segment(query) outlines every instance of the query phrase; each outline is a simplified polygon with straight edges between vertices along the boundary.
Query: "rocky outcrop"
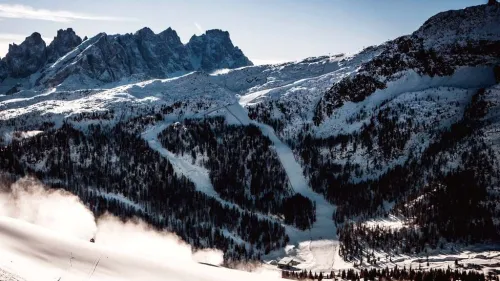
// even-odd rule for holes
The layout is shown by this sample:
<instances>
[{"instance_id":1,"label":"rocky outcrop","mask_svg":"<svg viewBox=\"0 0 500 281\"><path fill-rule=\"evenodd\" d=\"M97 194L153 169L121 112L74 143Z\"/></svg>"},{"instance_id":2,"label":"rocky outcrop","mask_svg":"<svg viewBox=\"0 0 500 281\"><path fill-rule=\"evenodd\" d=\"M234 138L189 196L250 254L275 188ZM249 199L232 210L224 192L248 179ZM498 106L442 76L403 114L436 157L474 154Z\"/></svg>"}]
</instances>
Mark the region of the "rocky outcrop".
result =
<instances>
[{"instance_id":1,"label":"rocky outcrop","mask_svg":"<svg viewBox=\"0 0 500 281\"><path fill-rule=\"evenodd\" d=\"M325 94L316 106L314 119L316 126L332 115L334 110L342 106L344 102L350 101L356 103L362 101L379 89L385 88L387 82L394 81L400 78L400 74L406 71L413 71L422 76L451 76L459 68L469 66L487 65L492 67L500 62L500 6L481 5L456 11L449 11L438 14L426 21L422 27L411 35L403 36L388 42L382 46L383 50L380 54L362 65L352 77L346 77L333 85Z\"/></svg>"},{"instance_id":2,"label":"rocky outcrop","mask_svg":"<svg viewBox=\"0 0 500 281\"><path fill-rule=\"evenodd\" d=\"M426 48L438 49L454 43L465 44L471 41L490 40L500 40L500 36L498 26L500 26L500 5L481 5L465 8L466 9L448 11L440 13L432 17L423 24L413 35L422 38Z\"/></svg>"},{"instance_id":3,"label":"rocky outcrop","mask_svg":"<svg viewBox=\"0 0 500 281\"><path fill-rule=\"evenodd\" d=\"M123 48L126 63L128 67L129 74L135 74L144 73L151 77L158 78L166 77L170 74L180 71L188 71L193 70L185 48L176 32L170 28L156 35L150 28L144 28L133 34L121 35L111 39L119 44L117 47Z\"/></svg>"},{"instance_id":4,"label":"rocky outcrop","mask_svg":"<svg viewBox=\"0 0 500 281\"><path fill-rule=\"evenodd\" d=\"M38 81L38 85L45 85L49 86L58 85L73 75L79 75L80 79L90 78L97 83L107 83L133 77L140 79L165 78L175 74L198 70L206 72L221 68L232 68L253 65L244 55L241 50L233 45L229 37L229 33L218 30L212 30L201 36L194 36L188 44L184 45L175 31L169 28L160 33L156 34L150 29L146 27L132 34L118 35L109 35L102 33L86 41L63 60L57 62L52 69L46 71Z\"/></svg>"},{"instance_id":5,"label":"rocky outcrop","mask_svg":"<svg viewBox=\"0 0 500 281\"><path fill-rule=\"evenodd\" d=\"M207 71L224 68L235 68L245 66L253 65L249 59L245 56L241 50L233 45L228 32L215 29L213 30L209 30L204 34L200 36L193 36L187 45L193 61L193 68L200 69Z\"/></svg>"},{"instance_id":6,"label":"rocky outcrop","mask_svg":"<svg viewBox=\"0 0 500 281\"><path fill-rule=\"evenodd\" d=\"M4 80L8 75L8 72L6 62L4 60L0 59L0 82Z\"/></svg>"},{"instance_id":7,"label":"rocky outcrop","mask_svg":"<svg viewBox=\"0 0 500 281\"><path fill-rule=\"evenodd\" d=\"M229 33L219 30L211 30L200 36L193 36L188 44L184 45L175 31L169 28L160 33L156 34L150 29L146 27L132 34L116 35L109 35L101 33L87 40L83 40L70 28L58 31L57 35L47 48L39 33L35 33L29 37L19 46L14 44L10 46L8 54L0 64L0 81L7 77L18 78L25 78L40 70L40 75L36 81L36 86L53 86L61 84L67 79L71 77L73 81L66 84L74 84L78 86L74 81L93 81L97 84L103 84L133 77L140 80L154 78L164 78L181 73L199 70L207 72L222 68L233 68L252 65L250 61L239 48L234 46L229 37Z\"/></svg>"},{"instance_id":8,"label":"rocky outcrop","mask_svg":"<svg viewBox=\"0 0 500 281\"><path fill-rule=\"evenodd\" d=\"M9 75L14 78L21 78L26 77L36 72L44 66L47 58L46 45L39 33L36 32L25 39L25 41L19 45L13 44L9 45L9 51L4 59L6 64Z\"/></svg>"},{"instance_id":9,"label":"rocky outcrop","mask_svg":"<svg viewBox=\"0 0 500 281\"><path fill-rule=\"evenodd\" d=\"M70 28L64 30L58 30L57 35L47 48L47 53L48 63L52 63L82 43L82 39Z\"/></svg>"}]
</instances>

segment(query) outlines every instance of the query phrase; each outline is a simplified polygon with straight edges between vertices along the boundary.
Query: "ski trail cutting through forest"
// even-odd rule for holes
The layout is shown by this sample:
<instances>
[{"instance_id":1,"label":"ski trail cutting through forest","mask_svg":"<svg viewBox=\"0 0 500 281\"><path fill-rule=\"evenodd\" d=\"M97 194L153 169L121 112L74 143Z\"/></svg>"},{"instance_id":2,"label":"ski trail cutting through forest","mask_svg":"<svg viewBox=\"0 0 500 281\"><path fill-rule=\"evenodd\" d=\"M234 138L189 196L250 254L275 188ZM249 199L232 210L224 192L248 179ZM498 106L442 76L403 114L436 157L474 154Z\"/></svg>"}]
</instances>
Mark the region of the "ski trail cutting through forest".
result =
<instances>
[{"instance_id":1,"label":"ski trail cutting through forest","mask_svg":"<svg viewBox=\"0 0 500 281\"><path fill-rule=\"evenodd\" d=\"M250 120L246 111L239 103L229 104L216 109L224 109L242 125L248 125L252 124L260 128L263 134L269 138L273 143L276 152L281 163L289 179L290 184L294 191L310 199L316 203L316 221L310 230L302 231L292 226L284 225L290 238L290 242L294 244L309 240L330 239L336 239L336 229L332 217L335 207L325 200L323 196L315 192L310 188L300 165L296 160L292 150L276 136L275 132L270 126ZM156 151L169 160L176 172L185 176L193 182L197 190L215 199L224 205L234 207L243 212L245 210L238 205L221 198L214 188L209 177L209 172L206 168L194 165L189 161L176 155L164 148L158 138L158 134L167 128L173 122L169 121L163 121L151 127L142 133L142 138L146 140L151 148ZM258 217L272 221L279 221L271 216L257 212L254 212Z\"/></svg>"},{"instance_id":2,"label":"ski trail cutting through forest","mask_svg":"<svg viewBox=\"0 0 500 281\"><path fill-rule=\"evenodd\" d=\"M164 148L158 138L158 134L168 127L172 123L165 121L151 127L149 129L142 133L142 138L148 142L149 147L167 159L172 165L176 173L181 174L185 176L194 183L196 190L200 191L208 196L213 198L225 206L238 209L241 213L245 211L237 205L221 198L214 188L210 180L208 170L202 167L192 164L185 159L181 158ZM246 243L238 234L231 232L227 229L223 229L223 235L234 240L236 242L240 243L242 242ZM273 221L274 220L264 215L256 214L260 218L264 218Z\"/></svg>"},{"instance_id":3,"label":"ski trail cutting through forest","mask_svg":"<svg viewBox=\"0 0 500 281\"><path fill-rule=\"evenodd\" d=\"M336 238L336 228L332 218L335 207L331 204L321 195L315 192L310 188L300 165L296 160L293 152L288 145L282 142L276 135L273 128L265 124L250 120L246 111L240 104L237 103L226 107L231 114L241 121L242 125L252 124L260 128L263 134L269 138L273 143L281 163L287 174L291 185L295 192L307 197L316 203L316 221L310 231L289 231L291 242L298 242L307 240L330 239Z\"/></svg>"},{"instance_id":4,"label":"ski trail cutting through forest","mask_svg":"<svg viewBox=\"0 0 500 281\"><path fill-rule=\"evenodd\" d=\"M142 133L142 138L146 140L151 148L159 153L171 163L176 173L184 175L194 183L197 190L204 193L209 196L214 198L225 205L234 206L236 205L222 199L214 189L209 177L209 173L207 169L190 163L185 159L183 159L174 154L163 147L158 138L158 134L167 128L172 122L162 122L162 123L155 125Z\"/></svg>"},{"instance_id":5,"label":"ski trail cutting through forest","mask_svg":"<svg viewBox=\"0 0 500 281\"><path fill-rule=\"evenodd\" d=\"M149 128L141 134L142 138L148 142L149 147L167 159L172 165L176 173L181 174L185 176L194 183L196 190L200 191L208 196L213 198L225 206L236 209L241 212L249 212L236 204L221 198L219 194L215 190L212 184L209 176L209 172L206 168L192 164L191 162L178 156L164 148L158 138L158 134L167 128L172 122L164 121ZM268 220L274 222L283 223L275 217L261 213L261 212L252 211L251 213L255 215L259 218ZM236 237L241 240L236 234L232 233L230 234ZM296 232L298 230L292 227Z\"/></svg>"}]
</instances>

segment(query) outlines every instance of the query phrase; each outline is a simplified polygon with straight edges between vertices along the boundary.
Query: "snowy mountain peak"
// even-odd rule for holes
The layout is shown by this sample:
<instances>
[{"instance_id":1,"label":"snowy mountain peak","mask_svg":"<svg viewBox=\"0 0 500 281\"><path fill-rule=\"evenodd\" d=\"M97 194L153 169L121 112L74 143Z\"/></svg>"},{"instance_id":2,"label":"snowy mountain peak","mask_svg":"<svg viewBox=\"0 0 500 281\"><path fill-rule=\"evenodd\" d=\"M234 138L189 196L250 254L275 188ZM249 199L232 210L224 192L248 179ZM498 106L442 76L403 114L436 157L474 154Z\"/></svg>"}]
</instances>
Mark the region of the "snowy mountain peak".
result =
<instances>
[{"instance_id":1,"label":"snowy mountain peak","mask_svg":"<svg viewBox=\"0 0 500 281\"><path fill-rule=\"evenodd\" d=\"M30 81L36 81L35 86L39 88L44 88L62 85L70 89L78 89L83 82L87 85L101 86L108 83L126 80L142 80L154 78L167 78L172 76L199 70L208 72L222 68L234 68L253 65L241 50L233 45L228 33L220 30L212 30L201 36L193 38L188 44L184 45L175 31L169 28L156 35L149 27L145 27L132 34L116 35L99 34L82 43L82 39L71 29L60 30L52 43L47 48L39 33L35 33L29 37L20 45L11 45L9 53L0 64L0 79L3 80L10 76L9 85L0 85L1 94L11 90L13 85L23 85L24 89L34 87ZM28 77L38 72L33 80Z\"/></svg>"},{"instance_id":2,"label":"snowy mountain peak","mask_svg":"<svg viewBox=\"0 0 500 281\"><path fill-rule=\"evenodd\" d=\"M465 9L442 12L432 17L423 24L413 35L424 39L424 43L426 47L438 48L440 46L455 43L464 43L470 40L496 40L500 39L500 34L499 30L500 22L500 3L490 5L482 5L465 8Z\"/></svg>"},{"instance_id":3,"label":"snowy mountain peak","mask_svg":"<svg viewBox=\"0 0 500 281\"><path fill-rule=\"evenodd\" d=\"M134 34L134 35L139 36L143 38L151 37L157 35L148 27L143 27Z\"/></svg>"},{"instance_id":4,"label":"snowy mountain peak","mask_svg":"<svg viewBox=\"0 0 500 281\"><path fill-rule=\"evenodd\" d=\"M49 63L54 62L59 58L64 55L70 51L74 48L82 43L82 39L74 32L72 28L69 28L65 30L62 29L58 30L57 35L47 48L47 57Z\"/></svg>"},{"instance_id":5,"label":"snowy mountain peak","mask_svg":"<svg viewBox=\"0 0 500 281\"><path fill-rule=\"evenodd\" d=\"M203 34L199 36L193 35L187 45L189 51L193 59L193 66L196 68L200 68L204 70L210 69L210 70L226 68L236 68L244 66L254 65L243 53L239 48L234 46L230 38L229 32L218 29L211 30L208 30Z\"/></svg>"},{"instance_id":6,"label":"snowy mountain peak","mask_svg":"<svg viewBox=\"0 0 500 281\"><path fill-rule=\"evenodd\" d=\"M39 70L44 64L46 60L46 45L39 32L35 32L26 38L20 45L14 44L10 44L8 53L4 59L8 70L11 76L15 78L20 78L28 76Z\"/></svg>"}]
</instances>

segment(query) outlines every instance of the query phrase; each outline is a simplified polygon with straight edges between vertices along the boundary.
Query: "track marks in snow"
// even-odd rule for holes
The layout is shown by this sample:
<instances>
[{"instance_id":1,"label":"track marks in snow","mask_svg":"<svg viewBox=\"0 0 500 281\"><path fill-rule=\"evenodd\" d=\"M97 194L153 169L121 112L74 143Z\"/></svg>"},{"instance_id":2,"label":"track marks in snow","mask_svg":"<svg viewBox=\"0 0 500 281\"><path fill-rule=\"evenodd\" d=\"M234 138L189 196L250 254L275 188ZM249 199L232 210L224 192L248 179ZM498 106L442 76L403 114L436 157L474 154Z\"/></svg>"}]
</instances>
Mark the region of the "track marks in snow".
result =
<instances>
[{"instance_id":1,"label":"track marks in snow","mask_svg":"<svg viewBox=\"0 0 500 281\"><path fill-rule=\"evenodd\" d=\"M142 134L142 138L147 141L150 148L158 152L171 163L176 173L181 174L185 176L194 183L197 190L217 200L223 205L233 208L233 207L242 212L248 211L236 204L221 198L219 194L215 190L212 184L209 176L209 172L206 168L192 164L190 159L187 157L181 157L169 151L162 146L158 138L158 134L166 128L172 122L163 122L153 126L144 132ZM253 211L251 212L256 215L261 219L266 219L270 221L277 222L278 218L269 215Z\"/></svg>"},{"instance_id":2,"label":"track marks in snow","mask_svg":"<svg viewBox=\"0 0 500 281\"><path fill-rule=\"evenodd\" d=\"M0 267L0 281L24 281L24 279L4 270L3 271Z\"/></svg>"},{"instance_id":3,"label":"track marks in snow","mask_svg":"<svg viewBox=\"0 0 500 281\"><path fill-rule=\"evenodd\" d=\"M270 126L250 120L246 111L238 102L220 107L205 114L197 114L197 116L204 116L216 111L220 114L220 111L226 111L226 118L231 118L239 124L244 125L248 125L252 124L260 128L263 134L273 142L274 148L295 192L309 198L316 203L316 221L310 230L302 231L292 226L285 225L291 243L295 244L306 241L326 239L336 239L336 228L332 219L332 215L335 209L333 205L326 201L323 196L315 192L310 188L300 165L296 160L292 150L276 136L275 132ZM185 176L191 180L199 191L217 200L222 204L228 206L244 211L241 207L231 202L222 199L218 193L214 189L209 177L209 171L205 168L192 164L189 157L182 157L174 154L163 147L158 139L158 134L173 122L166 121L155 125L142 133L142 138L146 140L151 148L167 158L173 166L176 172ZM275 217L260 213L256 213L259 217L273 221L278 221ZM337 241L330 240L331 244Z\"/></svg>"},{"instance_id":4,"label":"track marks in snow","mask_svg":"<svg viewBox=\"0 0 500 281\"><path fill-rule=\"evenodd\" d=\"M171 123L166 122L155 125L143 133L142 136L148 143L152 149L160 153L163 157L167 158L172 165L176 173L182 174L191 180L195 185L198 191L202 192L209 196L214 198L226 205L235 206L233 204L220 198L219 194L215 191L209 177L209 173L207 169L196 165L191 164L188 160L178 156L164 148L161 144L158 138L158 134L168 127Z\"/></svg>"},{"instance_id":5,"label":"track marks in snow","mask_svg":"<svg viewBox=\"0 0 500 281\"><path fill-rule=\"evenodd\" d=\"M316 203L316 221L310 231L310 239L336 238L336 228L332 219L332 216L335 209L323 196L315 192L310 188L306 179L303 173L303 169L296 160L292 150L277 137L273 129L267 125L255 122L254 124L260 128L264 135L268 136L273 143L276 151L290 181L291 185L295 192L307 197Z\"/></svg>"},{"instance_id":6,"label":"track marks in snow","mask_svg":"<svg viewBox=\"0 0 500 281\"><path fill-rule=\"evenodd\" d=\"M294 231L290 228L288 232L292 243L308 240L329 239L336 238L336 228L332 219L332 214L336 208L331 204L321 195L315 192L310 188L304 175L303 170L299 163L297 162L293 153L289 146L281 141L270 126L250 120L246 111L239 103L226 107L230 113L240 120L243 125L252 124L260 128L263 134L269 138L273 143L276 152L284 169L288 176L291 185L295 192L307 197L316 203L316 221L313 226L309 231Z\"/></svg>"},{"instance_id":7,"label":"track marks in snow","mask_svg":"<svg viewBox=\"0 0 500 281\"><path fill-rule=\"evenodd\" d=\"M221 267L208 266L198 263L196 257L192 255L189 246L163 237L147 236L140 235L140 240L149 239L154 240L151 245L146 245L147 250L137 251L134 246L121 247L119 242L109 244L98 242L92 243L56 233L35 225L5 217L0 217L0 248L2 252L0 256L0 281L48 280L59 281L76 280L80 281L89 280L98 281L143 280L154 281L193 280L208 281L217 280L221 281L238 280L244 281L257 280L279 280L279 272L270 272L274 275L265 275L234 270ZM133 242L138 240L122 240L123 243ZM151 252L148 247L154 247L155 251ZM135 238L137 234L132 234L131 238ZM117 232L110 235L121 235ZM163 253L169 250L174 253Z\"/></svg>"}]
</instances>

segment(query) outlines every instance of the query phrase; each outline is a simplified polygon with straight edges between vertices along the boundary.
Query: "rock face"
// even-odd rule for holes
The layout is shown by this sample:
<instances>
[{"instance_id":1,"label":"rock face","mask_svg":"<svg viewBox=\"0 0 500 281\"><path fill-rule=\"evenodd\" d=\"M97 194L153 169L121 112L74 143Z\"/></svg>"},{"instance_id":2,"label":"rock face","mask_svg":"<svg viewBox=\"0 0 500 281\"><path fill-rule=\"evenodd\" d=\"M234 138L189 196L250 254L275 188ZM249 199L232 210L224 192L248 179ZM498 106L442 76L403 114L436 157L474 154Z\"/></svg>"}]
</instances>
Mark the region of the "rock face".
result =
<instances>
[{"instance_id":1,"label":"rock face","mask_svg":"<svg viewBox=\"0 0 500 281\"><path fill-rule=\"evenodd\" d=\"M19 45L13 44L9 45L9 51L4 59L6 64L9 75L14 78L21 78L26 77L34 73L44 66L47 58L46 45L39 33L35 32L30 36L26 38L24 42Z\"/></svg>"},{"instance_id":2,"label":"rock face","mask_svg":"<svg viewBox=\"0 0 500 281\"><path fill-rule=\"evenodd\" d=\"M165 77L172 73L188 70L194 70L192 68L185 48L176 32L170 28L156 35L150 28L144 28L133 34L129 34L112 37L108 37L111 45L110 48L116 47L125 50L122 54L124 61L109 62L109 66L116 69L123 69L122 74L113 76L117 79L124 76L143 73L156 78ZM116 53L121 53L118 49Z\"/></svg>"},{"instance_id":3,"label":"rock face","mask_svg":"<svg viewBox=\"0 0 500 281\"><path fill-rule=\"evenodd\" d=\"M233 45L227 32L219 30L210 30L200 36L193 36L188 44L184 45L175 31L170 28L156 35L151 29L146 27L132 34L116 35L109 35L102 33L84 41L70 28L58 31L57 35L47 48L39 33L35 33L29 37L20 45L11 45L8 54L0 64L0 81L7 77L18 78L25 78L40 70L41 75L36 81L36 86L52 86L62 84L68 77L73 79L66 84L78 86L78 81L90 81L96 84L103 84L133 77L141 79L156 78L165 78L180 73L198 70L209 71L221 68L233 68L252 65L249 59L243 54L241 50Z\"/></svg>"},{"instance_id":4,"label":"rock face","mask_svg":"<svg viewBox=\"0 0 500 281\"><path fill-rule=\"evenodd\" d=\"M220 30L210 30L200 36L193 36L187 45L193 61L193 67L205 70L209 70L225 68L234 68L251 65L253 65L238 47L233 46L228 32Z\"/></svg>"},{"instance_id":5,"label":"rock face","mask_svg":"<svg viewBox=\"0 0 500 281\"><path fill-rule=\"evenodd\" d=\"M324 96L318 104L315 114L315 123L318 124L327 119L347 101L360 102L371 95L378 89L385 89L387 83L399 79L402 72L411 70L423 75L434 77L451 76L460 68L482 65L490 67L498 65L500 54L500 5L491 6L481 5L460 10L443 12L431 17L424 25L411 35L399 37L382 45L382 52L376 57L362 65L353 77L346 77L334 85Z\"/></svg>"},{"instance_id":6,"label":"rock face","mask_svg":"<svg viewBox=\"0 0 500 281\"><path fill-rule=\"evenodd\" d=\"M63 30L59 30L56 37L48 47L46 45L40 34L36 32L29 36L20 45L12 44L9 46L9 50L5 58L0 63L0 81L9 76L13 78L25 78L42 69L48 63L52 63L79 45L82 41L80 37L76 35L74 31L70 28Z\"/></svg>"},{"instance_id":7,"label":"rock face","mask_svg":"<svg viewBox=\"0 0 500 281\"><path fill-rule=\"evenodd\" d=\"M89 78L97 83L106 83L117 81L135 76L141 79L154 78L166 78L173 74L198 70L209 71L221 68L234 68L253 64L244 55L241 50L233 45L229 37L229 33L218 30L211 30L200 36L193 36L188 44L184 45L175 31L170 28L156 35L151 29L146 27L133 34L117 35L109 35L102 33L88 40L63 60L54 65L56 70L46 71L37 84L52 86L60 84L70 76L79 75L80 79Z\"/></svg>"},{"instance_id":8,"label":"rock face","mask_svg":"<svg viewBox=\"0 0 500 281\"><path fill-rule=\"evenodd\" d=\"M49 63L55 62L56 60L64 55L82 43L82 39L78 36L76 34L71 27L65 30L59 29L57 35L47 48L47 58Z\"/></svg>"},{"instance_id":9,"label":"rock face","mask_svg":"<svg viewBox=\"0 0 500 281\"><path fill-rule=\"evenodd\" d=\"M487 40L491 41L500 39L498 29L500 25L500 5L485 5L469 7L461 10L455 10L443 12L432 17L423 24L413 35L423 39L426 48L438 49L454 43L461 44L466 44L470 41L476 41Z\"/></svg>"},{"instance_id":10,"label":"rock face","mask_svg":"<svg viewBox=\"0 0 500 281\"><path fill-rule=\"evenodd\" d=\"M8 72L6 62L0 59L0 82L4 80L8 75Z\"/></svg>"}]
</instances>

